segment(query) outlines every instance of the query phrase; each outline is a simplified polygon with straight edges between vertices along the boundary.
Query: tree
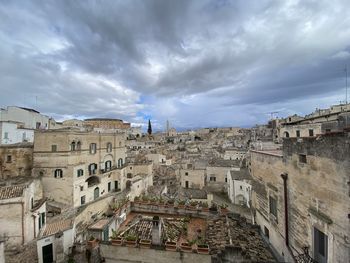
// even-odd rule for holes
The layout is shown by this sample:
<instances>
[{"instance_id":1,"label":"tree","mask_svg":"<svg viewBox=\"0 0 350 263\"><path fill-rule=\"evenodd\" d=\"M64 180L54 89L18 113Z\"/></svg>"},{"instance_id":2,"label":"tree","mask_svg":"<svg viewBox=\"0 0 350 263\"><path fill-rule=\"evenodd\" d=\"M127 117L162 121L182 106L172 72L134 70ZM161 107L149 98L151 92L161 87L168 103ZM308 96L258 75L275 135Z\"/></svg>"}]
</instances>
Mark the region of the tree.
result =
<instances>
[{"instance_id":1,"label":"tree","mask_svg":"<svg viewBox=\"0 0 350 263\"><path fill-rule=\"evenodd\" d=\"M150 136L152 133L152 129L151 122L149 119L148 126L148 130L147 131Z\"/></svg>"}]
</instances>

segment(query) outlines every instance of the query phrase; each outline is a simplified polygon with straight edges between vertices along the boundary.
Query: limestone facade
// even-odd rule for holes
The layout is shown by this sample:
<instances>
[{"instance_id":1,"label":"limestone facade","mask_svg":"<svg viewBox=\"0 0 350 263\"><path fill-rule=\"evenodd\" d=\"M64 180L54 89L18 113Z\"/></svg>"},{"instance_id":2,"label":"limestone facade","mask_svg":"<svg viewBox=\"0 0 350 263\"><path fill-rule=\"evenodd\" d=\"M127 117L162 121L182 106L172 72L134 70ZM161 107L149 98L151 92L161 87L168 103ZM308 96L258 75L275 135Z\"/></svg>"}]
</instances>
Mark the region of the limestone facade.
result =
<instances>
[{"instance_id":1,"label":"limestone facade","mask_svg":"<svg viewBox=\"0 0 350 263\"><path fill-rule=\"evenodd\" d=\"M3 145L0 146L0 179L8 179L13 177L24 176L30 176L32 168L33 162L32 158L33 156L33 143L19 143L21 144Z\"/></svg>"},{"instance_id":2,"label":"limestone facade","mask_svg":"<svg viewBox=\"0 0 350 263\"><path fill-rule=\"evenodd\" d=\"M256 210L256 221L277 251L285 261L291 261L291 252L295 256L302 252L302 248L308 247L310 255L319 262L346 262L350 257L350 225L349 218L350 204L349 185L350 179L349 175L350 161L350 140L349 133L340 133L333 135L321 136L317 138L291 138L283 140L283 155L267 152L251 151L251 173L254 179L253 193L253 205ZM283 174L286 179L287 203L287 210L285 202ZM288 231L286 227L286 214L288 218ZM287 231L289 236L287 240Z\"/></svg>"},{"instance_id":3,"label":"limestone facade","mask_svg":"<svg viewBox=\"0 0 350 263\"><path fill-rule=\"evenodd\" d=\"M35 133L33 160L33 176L42 178L45 196L57 202L76 207L94 200L112 191L124 190L125 186L124 173L125 160L126 156L125 151L125 133L102 133L77 131L69 129L60 129L62 130L39 131Z\"/></svg>"}]
</instances>

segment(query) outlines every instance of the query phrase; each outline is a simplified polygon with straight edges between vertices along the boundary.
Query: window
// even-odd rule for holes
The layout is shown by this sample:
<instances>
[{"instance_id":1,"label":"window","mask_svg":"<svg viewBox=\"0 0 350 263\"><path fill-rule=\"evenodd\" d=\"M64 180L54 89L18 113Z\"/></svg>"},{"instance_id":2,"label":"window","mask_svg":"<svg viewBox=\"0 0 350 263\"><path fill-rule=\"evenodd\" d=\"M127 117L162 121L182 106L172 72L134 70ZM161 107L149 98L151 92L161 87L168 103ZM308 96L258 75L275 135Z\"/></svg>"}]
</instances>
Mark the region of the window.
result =
<instances>
[{"instance_id":1,"label":"window","mask_svg":"<svg viewBox=\"0 0 350 263\"><path fill-rule=\"evenodd\" d=\"M323 262L327 262L328 256L328 236L326 235L321 231L314 227L314 235L313 245L314 259L321 263Z\"/></svg>"},{"instance_id":2,"label":"window","mask_svg":"<svg viewBox=\"0 0 350 263\"><path fill-rule=\"evenodd\" d=\"M4 139L8 139L8 132L5 132L4 135Z\"/></svg>"},{"instance_id":3,"label":"window","mask_svg":"<svg viewBox=\"0 0 350 263\"><path fill-rule=\"evenodd\" d=\"M56 152L57 150L57 145L51 145L51 150L52 152Z\"/></svg>"},{"instance_id":4,"label":"window","mask_svg":"<svg viewBox=\"0 0 350 263\"><path fill-rule=\"evenodd\" d=\"M225 181L227 184L227 177L225 177Z\"/></svg>"},{"instance_id":5,"label":"window","mask_svg":"<svg viewBox=\"0 0 350 263\"><path fill-rule=\"evenodd\" d=\"M314 132L313 129L309 129L309 136L312 137L314 136Z\"/></svg>"},{"instance_id":6,"label":"window","mask_svg":"<svg viewBox=\"0 0 350 263\"><path fill-rule=\"evenodd\" d=\"M36 129L40 129L41 125L41 123L40 122L36 122Z\"/></svg>"},{"instance_id":7,"label":"window","mask_svg":"<svg viewBox=\"0 0 350 263\"><path fill-rule=\"evenodd\" d=\"M188 176L188 172L185 172L185 176Z\"/></svg>"},{"instance_id":8,"label":"window","mask_svg":"<svg viewBox=\"0 0 350 263\"><path fill-rule=\"evenodd\" d=\"M25 131L23 134L22 132L22 140L23 142L27 141L26 135Z\"/></svg>"},{"instance_id":9,"label":"window","mask_svg":"<svg viewBox=\"0 0 350 263\"><path fill-rule=\"evenodd\" d=\"M11 155L7 155L6 160L7 163L11 163L12 161L12 156Z\"/></svg>"},{"instance_id":10,"label":"window","mask_svg":"<svg viewBox=\"0 0 350 263\"><path fill-rule=\"evenodd\" d=\"M298 129L296 132L296 137L300 137L300 131Z\"/></svg>"},{"instance_id":11,"label":"window","mask_svg":"<svg viewBox=\"0 0 350 263\"><path fill-rule=\"evenodd\" d=\"M307 158L305 154L299 154L299 162L302 163L307 163Z\"/></svg>"},{"instance_id":12,"label":"window","mask_svg":"<svg viewBox=\"0 0 350 263\"><path fill-rule=\"evenodd\" d=\"M243 188L244 187L240 186L240 190L243 190Z\"/></svg>"},{"instance_id":13,"label":"window","mask_svg":"<svg viewBox=\"0 0 350 263\"><path fill-rule=\"evenodd\" d=\"M35 208L34 207L34 200L35 199L31 198L31 209Z\"/></svg>"},{"instance_id":14,"label":"window","mask_svg":"<svg viewBox=\"0 0 350 263\"><path fill-rule=\"evenodd\" d=\"M76 144L76 150L80 151L81 149L81 143L79 140Z\"/></svg>"},{"instance_id":15,"label":"window","mask_svg":"<svg viewBox=\"0 0 350 263\"><path fill-rule=\"evenodd\" d=\"M285 138L289 138L289 133L287 132L285 132L284 135Z\"/></svg>"},{"instance_id":16,"label":"window","mask_svg":"<svg viewBox=\"0 0 350 263\"><path fill-rule=\"evenodd\" d=\"M265 225L264 227L264 232L265 236L269 239L269 230Z\"/></svg>"},{"instance_id":17,"label":"window","mask_svg":"<svg viewBox=\"0 0 350 263\"><path fill-rule=\"evenodd\" d=\"M269 208L270 214L272 214L277 220L277 201L274 197L270 196L269 197Z\"/></svg>"},{"instance_id":18,"label":"window","mask_svg":"<svg viewBox=\"0 0 350 263\"><path fill-rule=\"evenodd\" d=\"M110 161L106 161L105 164L105 171L107 171L111 170L112 164L113 163L109 160Z\"/></svg>"},{"instance_id":19,"label":"window","mask_svg":"<svg viewBox=\"0 0 350 263\"><path fill-rule=\"evenodd\" d=\"M45 213L40 213L38 218L39 230L45 225Z\"/></svg>"},{"instance_id":20,"label":"window","mask_svg":"<svg viewBox=\"0 0 350 263\"><path fill-rule=\"evenodd\" d=\"M121 157L118 161L118 168L121 168L123 165L123 160ZM129 168L132 169L132 167Z\"/></svg>"},{"instance_id":21,"label":"window","mask_svg":"<svg viewBox=\"0 0 350 263\"><path fill-rule=\"evenodd\" d=\"M214 176L210 176L210 181L212 182L216 182L216 177Z\"/></svg>"},{"instance_id":22,"label":"window","mask_svg":"<svg viewBox=\"0 0 350 263\"><path fill-rule=\"evenodd\" d=\"M75 151L76 149L76 143L73 141L71 144L71 151Z\"/></svg>"},{"instance_id":23,"label":"window","mask_svg":"<svg viewBox=\"0 0 350 263\"><path fill-rule=\"evenodd\" d=\"M91 143L90 146L90 154L95 154L96 152L96 143Z\"/></svg>"},{"instance_id":24,"label":"window","mask_svg":"<svg viewBox=\"0 0 350 263\"><path fill-rule=\"evenodd\" d=\"M107 143L107 152L112 152L112 143L108 142L110 143Z\"/></svg>"},{"instance_id":25,"label":"window","mask_svg":"<svg viewBox=\"0 0 350 263\"><path fill-rule=\"evenodd\" d=\"M132 173L127 173L127 178L132 178Z\"/></svg>"},{"instance_id":26,"label":"window","mask_svg":"<svg viewBox=\"0 0 350 263\"><path fill-rule=\"evenodd\" d=\"M89 172L89 175L93 175L96 174L97 166L97 164L93 163L91 164L90 164L88 168Z\"/></svg>"},{"instance_id":27,"label":"window","mask_svg":"<svg viewBox=\"0 0 350 263\"><path fill-rule=\"evenodd\" d=\"M62 169L56 169L54 172L54 177L57 178L62 178L63 177L63 173Z\"/></svg>"},{"instance_id":28,"label":"window","mask_svg":"<svg viewBox=\"0 0 350 263\"><path fill-rule=\"evenodd\" d=\"M111 182L109 182L108 185L108 192L112 191L111 190Z\"/></svg>"},{"instance_id":29,"label":"window","mask_svg":"<svg viewBox=\"0 0 350 263\"><path fill-rule=\"evenodd\" d=\"M85 203L85 195L83 196L81 196L81 205L84 205Z\"/></svg>"},{"instance_id":30,"label":"window","mask_svg":"<svg viewBox=\"0 0 350 263\"><path fill-rule=\"evenodd\" d=\"M84 190L84 186L80 186L80 191L83 191Z\"/></svg>"},{"instance_id":31,"label":"window","mask_svg":"<svg viewBox=\"0 0 350 263\"><path fill-rule=\"evenodd\" d=\"M78 169L77 172L77 177L80 177L84 175L84 170L82 169Z\"/></svg>"}]
</instances>

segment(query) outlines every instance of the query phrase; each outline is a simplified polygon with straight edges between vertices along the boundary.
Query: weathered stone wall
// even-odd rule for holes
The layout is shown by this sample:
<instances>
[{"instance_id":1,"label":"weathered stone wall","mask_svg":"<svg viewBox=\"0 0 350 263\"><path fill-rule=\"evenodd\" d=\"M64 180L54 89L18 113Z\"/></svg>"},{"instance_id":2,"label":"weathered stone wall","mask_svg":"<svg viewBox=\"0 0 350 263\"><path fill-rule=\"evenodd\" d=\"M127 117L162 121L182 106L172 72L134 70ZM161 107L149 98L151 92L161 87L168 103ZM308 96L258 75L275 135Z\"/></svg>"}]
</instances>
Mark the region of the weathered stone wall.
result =
<instances>
[{"instance_id":1,"label":"weathered stone wall","mask_svg":"<svg viewBox=\"0 0 350 263\"><path fill-rule=\"evenodd\" d=\"M176 252L170 251L150 249L136 248L125 247L119 246L114 246L106 244L100 244L101 255L106 259L106 263L136 263L140 262L147 263L161 262L174 263L194 263L192 262L211 263L211 255L204 255L193 253Z\"/></svg>"},{"instance_id":2,"label":"weathered stone wall","mask_svg":"<svg viewBox=\"0 0 350 263\"><path fill-rule=\"evenodd\" d=\"M31 176L31 172L33 164L33 144L22 144L20 145L14 145L0 146L0 179L7 179L11 177L24 176ZM7 161L7 156L11 156L11 161Z\"/></svg>"},{"instance_id":3,"label":"weathered stone wall","mask_svg":"<svg viewBox=\"0 0 350 263\"><path fill-rule=\"evenodd\" d=\"M289 232L290 246L294 251L301 251L302 247L306 246L310 247L310 255L313 255L313 232L315 227L328 236L328 262L346 262L350 257L350 226L348 215L350 208L349 183L350 155L350 137L346 134L333 135L314 138L292 138L284 140L283 149L283 158L262 152L251 152L251 172L255 183L253 199L253 203L256 210L256 220L263 230L267 227L270 233L270 240L280 255L287 255L283 243L285 237L284 218L284 196L282 173L288 174L287 186L288 190L288 202ZM269 210L269 195L277 199L277 219L272 215ZM305 155L306 163L301 162L300 154Z\"/></svg>"}]
</instances>

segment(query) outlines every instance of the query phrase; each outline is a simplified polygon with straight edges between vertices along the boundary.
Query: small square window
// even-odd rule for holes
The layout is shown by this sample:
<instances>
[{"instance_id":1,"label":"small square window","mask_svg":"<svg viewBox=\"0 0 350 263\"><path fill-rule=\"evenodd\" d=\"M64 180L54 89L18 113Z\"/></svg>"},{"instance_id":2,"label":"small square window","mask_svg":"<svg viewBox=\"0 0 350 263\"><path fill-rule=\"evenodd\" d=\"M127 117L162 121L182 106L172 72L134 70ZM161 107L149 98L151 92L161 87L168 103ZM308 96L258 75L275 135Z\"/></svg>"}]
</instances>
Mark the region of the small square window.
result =
<instances>
[{"instance_id":1,"label":"small square window","mask_svg":"<svg viewBox=\"0 0 350 263\"><path fill-rule=\"evenodd\" d=\"M80 191L83 191L84 190L84 186L80 186Z\"/></svg>"},{"instance_id":2,"label":"small square window","mask_svg":"<svg viewBox=\"0 0 350 263\"><path fill-rule=\"evenodd\" d=\"M299 162L302 163L307 163L307 158L305 154L299 154Z\"/></svg>"},{"instance_id":3,"label":"small square window","mask_svg":"<svg viewBox=\"0 0 350 263\"><path fill-rule=\"evenodd\" d=\"M185 175L188 176L188 172L185 172Z\"/></svg>"},{"instance_id":4,"label":"small square window","mask_svg":"<svg viewBox=\"0 0 350 263\"><path fill-rule=\"evenodd\" d=\"M296 132L296 137L300 137L300 131L298 129Z\"/></svg>"},{"instance_id":5,"label":"small square window","mask_svg":"<svg viewBox=\"0 0 350 263\"><path fill-rule=\"evenodd\" d=\"M12 161L12 156L11 155L7 155L6 161L7 163L11 163Z\"/></svg>"},{"instance_id":6,"label":"small square window","mask_svg":"<svg viewBox=\"0 0 350 263\"><path fill-rule=\"evenodd\" d=\"M314 132L313 129L309 129L309 136L312 137L314 136Z\"/></svg>"}]
</instances>

